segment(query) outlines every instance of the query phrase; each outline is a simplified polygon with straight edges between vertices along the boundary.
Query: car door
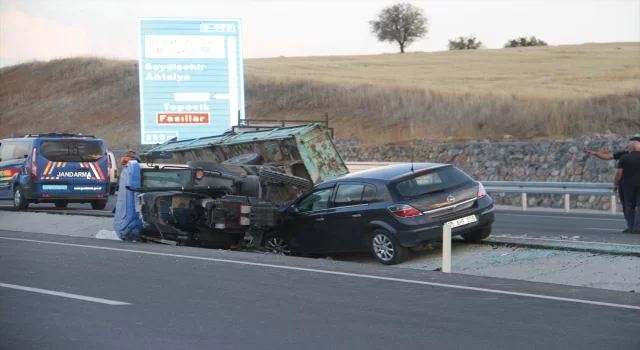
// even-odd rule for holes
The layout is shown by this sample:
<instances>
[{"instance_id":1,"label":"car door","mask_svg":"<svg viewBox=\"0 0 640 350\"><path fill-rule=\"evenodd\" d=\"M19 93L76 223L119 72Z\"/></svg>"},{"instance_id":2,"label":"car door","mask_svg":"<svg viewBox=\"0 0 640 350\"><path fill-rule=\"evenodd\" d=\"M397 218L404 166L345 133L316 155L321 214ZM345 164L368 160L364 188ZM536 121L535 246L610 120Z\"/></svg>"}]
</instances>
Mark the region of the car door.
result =
<instances>
[{"instance_id":1,"label":"car door","mask_svg":"<svg viewBox=\"0 0 640 350\"><path fill-rule=\"evenodd\" d=\"M326 225L331 228L324 243L326 251L341 252L359 251L364 248L363 239L367 229L368 217L367 212L371 189L373 188L375 197L375 187L369 184L358 182L342 182L338 184L334 197L330 203L330 207L325 216ZM367 192L367 198L363 197Z\"/></svg>"},{"instance_id":2,"label":"car door","mask_svg":"<svg viewBox=\"0 0 640 350\"><path fill-rule=\"evenodd\" d=\"M286 220L284 228L292 238L292 244L299 246L301 251L307 253L317 253L322 251L323 244L322 243L327 235L327 227L324 216L328 208L329 200L334 190L333 186L312 191L296 202L293 207L293 212Z\"/></svg>"}]
</instances>

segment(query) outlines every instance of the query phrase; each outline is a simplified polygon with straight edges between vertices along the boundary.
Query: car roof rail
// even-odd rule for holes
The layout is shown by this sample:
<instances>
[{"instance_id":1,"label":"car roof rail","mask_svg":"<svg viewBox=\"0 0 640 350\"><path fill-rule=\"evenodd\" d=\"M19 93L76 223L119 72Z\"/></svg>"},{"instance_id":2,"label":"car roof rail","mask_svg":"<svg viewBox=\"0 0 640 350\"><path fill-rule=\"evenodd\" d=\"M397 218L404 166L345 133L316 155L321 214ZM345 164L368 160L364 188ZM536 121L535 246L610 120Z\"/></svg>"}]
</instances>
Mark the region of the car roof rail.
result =
<instances>
[{"instance_id":1,"label":"car roof rail","mask_svg":"<svg viewBox=\"0 0 640 350\"><path fill-rule=\"evenodd\" d=\"M87 135L68 133L57 133L54 132L50 133L30 134L24 135L24 138L30 138L51 137L70 137L89 138L94 138L95 140L95 136L91 135Z\"/></svg>"}]
</instances>

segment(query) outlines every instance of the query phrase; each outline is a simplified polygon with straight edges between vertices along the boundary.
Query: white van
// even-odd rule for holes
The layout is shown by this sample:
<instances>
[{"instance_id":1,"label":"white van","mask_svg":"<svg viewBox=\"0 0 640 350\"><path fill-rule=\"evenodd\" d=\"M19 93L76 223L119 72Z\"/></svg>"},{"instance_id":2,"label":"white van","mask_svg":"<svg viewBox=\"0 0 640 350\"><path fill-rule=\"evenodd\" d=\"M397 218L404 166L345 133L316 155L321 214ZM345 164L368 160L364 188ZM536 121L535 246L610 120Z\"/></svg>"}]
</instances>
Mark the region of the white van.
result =
<instances>
[{"instance_id":1,"label":"white van","mask_svg":"<svg viewBox=\"0 0 640 350\"><path fill-rule=\"evenodd\" d=\"M117 185L118 181L118 170L117 165L114 154L110 151L108 151L108 170L110 178L109 194L113 196L116 192Z\"/></svg>"}]
</instances>

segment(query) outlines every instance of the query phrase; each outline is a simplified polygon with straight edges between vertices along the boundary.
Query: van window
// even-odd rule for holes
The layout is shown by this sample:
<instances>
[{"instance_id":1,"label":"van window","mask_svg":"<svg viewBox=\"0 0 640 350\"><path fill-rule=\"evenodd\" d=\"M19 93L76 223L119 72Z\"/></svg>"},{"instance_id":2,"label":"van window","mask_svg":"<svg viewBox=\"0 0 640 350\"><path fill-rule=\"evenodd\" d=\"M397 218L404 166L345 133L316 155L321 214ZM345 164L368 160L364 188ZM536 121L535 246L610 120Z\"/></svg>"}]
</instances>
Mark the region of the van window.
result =
<instances>
[{"instance_id":1,"label":"van window","mask_svg":"<svg viewBox=\"0 0 640 350\"><path fill-rule=\"evenodd\" d=\"M92 162L98 160L104 156L104 149L103 142L99 141L77 140L48 140L40 142L40 154L48 160L62 162Z\"/></svg>"},{"instance_id":2,"label":"van window","mask_svg":"<svg viewBox=\"0 0 640 350\"><path fill-rule=\"evenodd\" d=\"M31 153L31 141L4 141L1 146L0 151L0 160L5 161L16 159L23 159Z\"/></svg>"}]
</instances>

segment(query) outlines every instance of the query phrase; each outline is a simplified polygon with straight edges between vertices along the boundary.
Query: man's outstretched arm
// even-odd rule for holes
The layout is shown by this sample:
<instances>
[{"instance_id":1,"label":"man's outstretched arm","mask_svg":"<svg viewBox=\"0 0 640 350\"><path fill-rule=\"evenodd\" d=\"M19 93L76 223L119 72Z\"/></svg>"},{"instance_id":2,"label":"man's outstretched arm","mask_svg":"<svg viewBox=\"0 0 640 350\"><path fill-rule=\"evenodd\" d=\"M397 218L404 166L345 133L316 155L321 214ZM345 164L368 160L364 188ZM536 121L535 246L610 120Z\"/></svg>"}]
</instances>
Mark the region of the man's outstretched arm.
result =
<instances>
[{"instance_id":1,"label":"man's outstretched arm","mask_svg":"<svg viewBox=\"0 0 640 350\"><path fill-rule=\"evenodd\" d=\"M585 151L585 153L589 155L593 155L603 160L610 160L614 159L614 156L611 154L598 152L590 151Z\"/></svg>"}]
</instances>

